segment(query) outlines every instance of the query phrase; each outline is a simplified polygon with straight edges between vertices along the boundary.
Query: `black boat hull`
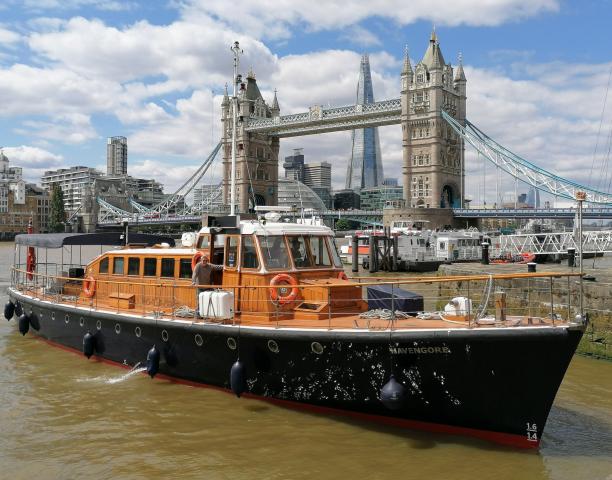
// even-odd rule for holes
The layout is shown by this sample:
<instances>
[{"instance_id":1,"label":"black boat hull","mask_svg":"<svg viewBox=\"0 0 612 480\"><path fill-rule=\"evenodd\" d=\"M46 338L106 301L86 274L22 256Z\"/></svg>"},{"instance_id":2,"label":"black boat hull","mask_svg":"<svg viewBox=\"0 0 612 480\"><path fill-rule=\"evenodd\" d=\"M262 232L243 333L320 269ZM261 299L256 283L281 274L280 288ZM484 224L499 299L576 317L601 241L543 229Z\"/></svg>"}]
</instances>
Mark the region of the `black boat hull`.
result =
<instances>
[{"instance_id":1,"label":"black boat hull","mask_svg":"<svg viewBox=\"0 0 612 480\"><path fill-rule=\"evenodd\" d=\"M30 332L59 345L82 351L84 335L89 332L95 336L95 356L124 365L144 364L149 350L154 344L160 352L159 373L180 380L230 389L230 368L239 357L246 369L247 393L278 403L353 416L407 427L470 435L520 447L537 447L556 393L583 332L582 326L492 328L400 331L321 330L260 328L166 320L85 309L38 300L10 290L11 300L20 302L30 319ZM406 389L405 398L399 410L388 410L379 399L380 390L392 374Z\"/></svg>"}]
</instances>

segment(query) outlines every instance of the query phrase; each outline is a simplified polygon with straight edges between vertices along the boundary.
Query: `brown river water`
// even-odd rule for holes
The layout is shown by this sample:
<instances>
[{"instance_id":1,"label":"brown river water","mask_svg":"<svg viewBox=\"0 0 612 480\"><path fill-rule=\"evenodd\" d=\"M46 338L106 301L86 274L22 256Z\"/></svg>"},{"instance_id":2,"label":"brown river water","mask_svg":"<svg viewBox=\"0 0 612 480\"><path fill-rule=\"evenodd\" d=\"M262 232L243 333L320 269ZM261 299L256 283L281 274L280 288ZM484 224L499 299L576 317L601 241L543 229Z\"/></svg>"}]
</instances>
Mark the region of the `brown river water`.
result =
<instances>
[{"instance_id":1,"label":"brown river water","mask_svg":"<svg viewBox=\"0 0 612 480\"><path fill-rule=\"evenodd\" d=\"M612 480L612 363L579 357L573 359L551 412L539 451L521 451L461 437L404 430L340 418L291 410L254 399L237 398L220 390L192 387L135 373L50 346L32 335L20 336L15 320L8 322L2 317L0 321L0 479L155 479L159 478L218 479L565 479ZM0 244L0 301L6 302L14 244ZM522 365L518 358L515 368L539 368L535 365Z\"/></svg>"}]
</instances>

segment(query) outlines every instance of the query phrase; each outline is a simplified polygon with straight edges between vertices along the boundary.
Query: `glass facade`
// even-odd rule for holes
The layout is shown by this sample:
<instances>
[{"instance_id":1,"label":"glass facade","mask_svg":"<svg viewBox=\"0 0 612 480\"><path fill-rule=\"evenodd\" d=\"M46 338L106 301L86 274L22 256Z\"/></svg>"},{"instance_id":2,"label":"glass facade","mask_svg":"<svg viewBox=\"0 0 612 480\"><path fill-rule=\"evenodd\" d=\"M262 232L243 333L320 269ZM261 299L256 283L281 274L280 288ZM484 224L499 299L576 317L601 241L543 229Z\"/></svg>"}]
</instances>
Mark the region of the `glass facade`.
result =
<instances>
[{"instance_id":1,"label":"glass facade","mask_svg":"<svg viewBox=\"0 0 612 480\"><path fill-rule=\"evenodd\" d=\"M358 191L363 188L368 188L382 185L384 179L378 131L376 127L354 130L352 134L352 149L351 158L347 169L346 188ZM361 59L359 80L357 90L357 104L361 105L374 102L372 82L368 55L364 55Z\"/></svg>"}]
</instances>

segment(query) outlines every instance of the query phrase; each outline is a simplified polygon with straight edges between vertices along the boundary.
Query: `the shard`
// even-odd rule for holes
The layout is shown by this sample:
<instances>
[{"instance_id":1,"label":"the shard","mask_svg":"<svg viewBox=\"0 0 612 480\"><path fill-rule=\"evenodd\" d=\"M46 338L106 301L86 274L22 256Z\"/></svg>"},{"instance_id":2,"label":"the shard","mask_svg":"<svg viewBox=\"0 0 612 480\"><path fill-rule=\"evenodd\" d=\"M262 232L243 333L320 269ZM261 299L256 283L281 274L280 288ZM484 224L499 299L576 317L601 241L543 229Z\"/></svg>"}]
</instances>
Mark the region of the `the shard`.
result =
<instances>
[{"instance_id":1,"label":"the shard","mask_svg":"<svg viewBox=\"0 0 612 480\"><path fill-rule=\"evenodd\" d=\"M374 127L364 129L354 130L352 136L352 151L350 161L347 168L346 188L359 192L362 188L368 188L382 185L384 178L381 155L378 128ZM368 55L363 55L360 64L360 73L357 87L356 104L360 105L374 103L374 98L370 68Z\"/></svg>"}]
</instances>

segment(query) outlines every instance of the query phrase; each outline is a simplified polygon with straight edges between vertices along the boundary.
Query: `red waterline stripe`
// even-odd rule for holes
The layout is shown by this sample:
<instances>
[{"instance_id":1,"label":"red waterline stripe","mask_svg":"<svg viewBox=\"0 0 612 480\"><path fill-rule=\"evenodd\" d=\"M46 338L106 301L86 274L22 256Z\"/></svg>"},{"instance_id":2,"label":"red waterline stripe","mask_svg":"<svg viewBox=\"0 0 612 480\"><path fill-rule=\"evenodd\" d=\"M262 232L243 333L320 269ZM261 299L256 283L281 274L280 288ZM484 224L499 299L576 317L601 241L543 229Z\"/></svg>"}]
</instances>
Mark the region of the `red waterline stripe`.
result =
<instances>
[{"instance_id":1,"label":"red waterline stripe","mask_svg":"<svg viewBox=\"0 0 612 480\"><path fill-rule=\"evenodd\" d=\"M525 449L535 449L539 447L540 441L528 441L525 436L500 432L489 431L449 425L432 423L345 410L329 407L315 405L253 394L245 392L244 397L263 401L295 410L302 410L319 414L342 416L370 422L408 429L455 435L467 436L481 439L503 445ZM174 377L160 373L155 376L173 383L186 385L192 387L212 389L228 394L234 394L230 390L216 386ZM34 337L54 347L82 356L82 352L76 349L36 335ZM129 369L134 367L95 355L91 359L98 362Z\"/></svg>"}]
</instances>

